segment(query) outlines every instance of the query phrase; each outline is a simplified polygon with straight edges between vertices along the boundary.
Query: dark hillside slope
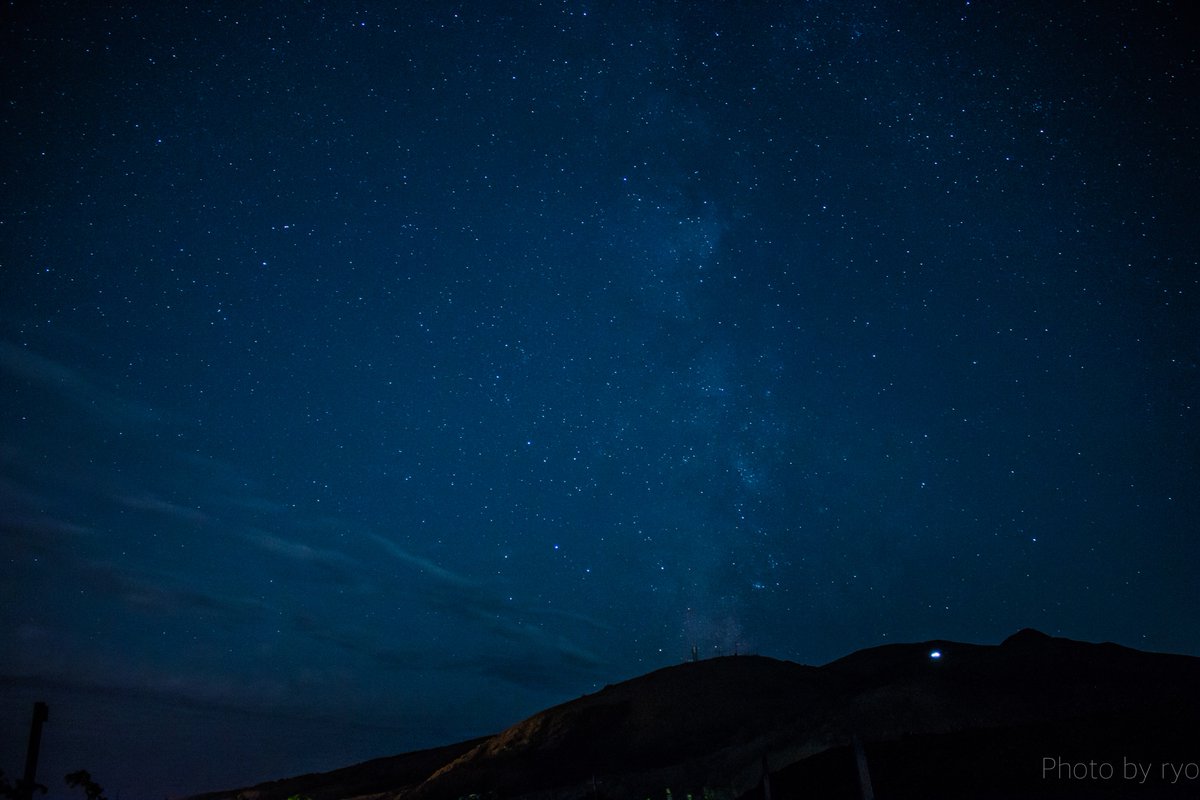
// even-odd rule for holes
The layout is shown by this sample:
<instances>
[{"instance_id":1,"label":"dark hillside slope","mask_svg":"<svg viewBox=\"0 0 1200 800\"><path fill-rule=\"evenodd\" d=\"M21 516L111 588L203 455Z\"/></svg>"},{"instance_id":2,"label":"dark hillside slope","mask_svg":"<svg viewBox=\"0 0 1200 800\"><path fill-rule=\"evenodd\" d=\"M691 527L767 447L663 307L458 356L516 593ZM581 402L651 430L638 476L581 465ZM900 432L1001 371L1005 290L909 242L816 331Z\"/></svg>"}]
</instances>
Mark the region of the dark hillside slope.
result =
<instances>
[{"instance_id":1,"label":"dark hillside slope","mask_svg":"<svg viewBox=\"0 0 1200 800\"><path fill-rule=\"evenodd\" d=\"M277 780L233 791L219 791L194 796L186 800L282 800L294 796L308 797L312 800L339 800L343 798L372 796L381 793L405 792L418 785L437 769L483 741L479 739L436 748L376 759L323 773L315 773Z\"/></svg>"},{"instance_id":2,"label":"dark hillside slope","mask_svg":"<svg viewBox=\"0 0 1200 800\"><path fill-rule=\"evenodd\" d=\"M1185 751L1200 723L1200 659L1054 638L1027 629L994 647L941 641L872 647L818 668L753 656L719 658L666 668L544 711L493 737L444 749L442 761L428 754L402 780L354 782L358 795L382 795L399 800L455 800L462 797L629 798L700 795L705 790L720 797L752 796L760 791L765 763L776 784L773 799L805 796L858 797L858 764L849 746L857 736L881 798L914 797L1200 796L1200 781L1179 779L1172 785L1157 775L1136 785L1098 778L1087 782L1042 774L1043 757L1067 763L1108 760L1119 774L1123 754L1161 770L1163 762L1197 762L1200 753ZM326 792L333 783L347 787L355 767L333 782L313 775L314 790L304 789L304 778L241 792L254 800L281 800L296 792L321 800L354 796ZM237 791L205 799L233 798Z\"/></svg>"}]
</instances>

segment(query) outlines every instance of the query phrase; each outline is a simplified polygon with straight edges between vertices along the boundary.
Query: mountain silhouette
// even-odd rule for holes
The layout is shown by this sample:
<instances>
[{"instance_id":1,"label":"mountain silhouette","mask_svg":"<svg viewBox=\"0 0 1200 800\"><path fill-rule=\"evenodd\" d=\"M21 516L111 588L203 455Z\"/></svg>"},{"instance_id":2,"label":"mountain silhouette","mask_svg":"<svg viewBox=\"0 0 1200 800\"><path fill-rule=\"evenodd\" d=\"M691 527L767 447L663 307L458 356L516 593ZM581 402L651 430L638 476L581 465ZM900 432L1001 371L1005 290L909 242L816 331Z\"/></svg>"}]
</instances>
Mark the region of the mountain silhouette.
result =
<instances>
[{"instance_id":1,"label":"mountain silhouette","mask_svg":"<svg viewBox=\"0 0 1200 800\"><path fill-rule=\"evenodd\" d=\"M872 647L817 668L758 656L729 656L665 668L546 710L491 737L241 789L198 796L195 800L282 800L297 794L321 800L358 797L379 800L456 800L460 798L666 798L760 798L919 798L1200 797L1196 730L1200 719L1200 658L1143 652L1112 644L1083 643L1025 630L994 646L939 641Z\"/></svg>"}]
</instances>

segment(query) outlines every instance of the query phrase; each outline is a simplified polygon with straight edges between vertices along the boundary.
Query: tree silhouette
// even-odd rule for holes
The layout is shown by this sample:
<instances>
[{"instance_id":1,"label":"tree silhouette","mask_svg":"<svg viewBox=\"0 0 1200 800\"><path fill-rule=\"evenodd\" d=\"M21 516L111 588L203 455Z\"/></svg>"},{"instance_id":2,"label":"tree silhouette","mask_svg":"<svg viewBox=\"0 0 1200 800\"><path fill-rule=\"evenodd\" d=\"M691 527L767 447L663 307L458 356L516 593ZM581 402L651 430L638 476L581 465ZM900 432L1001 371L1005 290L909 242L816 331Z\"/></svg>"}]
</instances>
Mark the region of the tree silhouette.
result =
<instances>
[{"instance_id":1,"label":"tree silhouette","mask_svg":"<svg viewBox=\"0 0 1200 800\"><path fill-rule=\"evenodd\" d=\"M107 800L103 795L103 788L91 778L90 772L84 770L79 770L65 775L65 781L69 787L79 787L84 789L87 800Z\"/></svg>"},{"instance_id":2,"label":"tree silhouette","mask_svg":"<svg viewBox=\"0 0 1200 800\"><path fill-rule=\"evenodd\" d=\"M10 783L5 776L3 770L0 770L0 798L4 798L7 800L27 800L32 797L34 792L38 791L44 794L47 792L47 787L35 782L31 787L25 787L23 779L18 779L15 784Z\"/></svg>"}]
</instances>

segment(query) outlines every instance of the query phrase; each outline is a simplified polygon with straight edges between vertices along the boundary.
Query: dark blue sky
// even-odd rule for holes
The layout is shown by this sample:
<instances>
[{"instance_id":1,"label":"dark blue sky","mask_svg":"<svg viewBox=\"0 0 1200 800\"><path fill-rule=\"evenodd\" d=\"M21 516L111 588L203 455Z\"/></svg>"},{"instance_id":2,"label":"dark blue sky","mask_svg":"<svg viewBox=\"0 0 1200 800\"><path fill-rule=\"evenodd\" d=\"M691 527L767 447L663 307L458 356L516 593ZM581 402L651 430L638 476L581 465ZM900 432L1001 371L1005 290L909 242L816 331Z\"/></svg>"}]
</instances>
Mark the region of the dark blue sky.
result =
<instances>
[{"instance_id":1,"label":"dark blue sky","mask_svg":"<svg viewBox=\"0 0 1200 800\"><path fill-rule=\"evenodd\" d=\"M125 800L238 785L494 732L545 706L688 657L744 650L815 664L881 642L947 638L993 643L1025 625L1072 637L1199 655L1200 501L1197 38L1178 3L809 2L762 4L567 1L536 4L217 3L212 5L10 2L0 14L0 521L4 536L1 767L18 774L31 702L50 702L42 779L61 797L64 771L84 767Z\"/></svg>"}]
</instances>

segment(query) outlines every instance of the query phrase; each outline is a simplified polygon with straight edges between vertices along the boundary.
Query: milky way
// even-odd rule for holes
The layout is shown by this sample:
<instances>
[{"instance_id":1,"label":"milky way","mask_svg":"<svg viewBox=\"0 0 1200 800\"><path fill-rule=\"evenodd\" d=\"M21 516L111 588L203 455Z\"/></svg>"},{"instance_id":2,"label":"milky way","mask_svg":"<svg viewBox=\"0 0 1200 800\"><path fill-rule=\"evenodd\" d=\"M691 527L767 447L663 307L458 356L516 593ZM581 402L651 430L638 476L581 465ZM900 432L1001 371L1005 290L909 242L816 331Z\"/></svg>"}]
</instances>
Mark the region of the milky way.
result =
<instances>
[{"instance_id":1,"label":"milky way","mask_svg":"<svg viewBox=\"0 0 1200 800\"><path fill-rule=\"evenodd\" d=\"M269 3L98 8L40 2L3 20L0 239L0 518L5 544L2 767L17 774L32 701L48 701L43 782L66 797L60 774L81 767L128 798L205 790L320 769L496 731L548 705L689 657L748 651L814 664L881 642L953 639L995 643L1020 628L1153 650L1200 653L1194 594L1200 572L1197 287L1197 51L1179 6L1080 8L1030 4L814 2L749 9L718 3L556 3L497 9L436 3L405 10Z\"/></svg>"}]
</instances>

